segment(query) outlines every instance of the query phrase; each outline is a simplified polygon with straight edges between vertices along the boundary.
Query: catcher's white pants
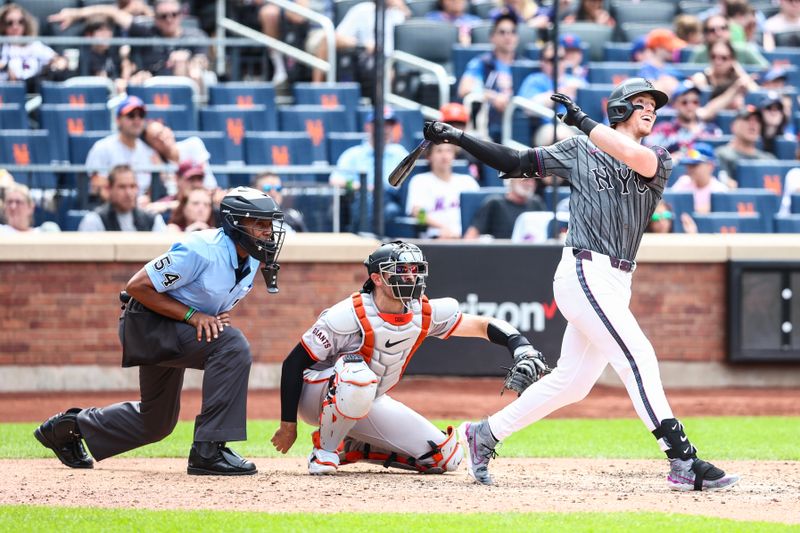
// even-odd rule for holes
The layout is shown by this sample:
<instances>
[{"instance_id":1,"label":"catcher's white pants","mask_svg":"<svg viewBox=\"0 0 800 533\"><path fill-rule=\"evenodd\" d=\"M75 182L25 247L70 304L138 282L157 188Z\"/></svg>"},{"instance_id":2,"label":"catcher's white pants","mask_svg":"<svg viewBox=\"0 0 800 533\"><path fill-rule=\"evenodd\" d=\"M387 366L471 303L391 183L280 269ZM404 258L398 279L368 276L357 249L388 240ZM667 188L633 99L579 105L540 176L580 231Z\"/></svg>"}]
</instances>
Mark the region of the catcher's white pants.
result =
<instances>
[{"instance_id":1,"label":"catcher's white pants","mask_svg":"<svg viewBox=\"0 0 800 533\"><path fill-rule=\"evenodd\" d=\"M358 420L346 435L382 449L417 458L431 451L431 447L427 442L441 443L445 437L442 431L421 415L407 406L384 394L375 399L367 416ZM298 412L303 420L312 425L319 425L321 408L328 388L328 381L312 383L304 383ZM333 374L333 367L315 378L320 379Z\"/></svg>"},{"instance_id":2,"label":"catcher's white pants","mask_svg":"<svg viewBox=\"0 0 800 533\"><path fill-rule=\"evenodd\" d=\"M495 437L501 440L564 406L581 400L588 394L609 362L625 385L637 413L650 431L660 425L661 420L674 417L665 396L653 347L642 331L629 308L631 293L631 274L612 267L608 256L592 252L592 260L574 258L573 248L565 248L554 278L554 295L559 308L568 321L563 340L560 358L554 371L525 390L519 398L489 418L490 428Z\"/></svg>"}]
</instances>

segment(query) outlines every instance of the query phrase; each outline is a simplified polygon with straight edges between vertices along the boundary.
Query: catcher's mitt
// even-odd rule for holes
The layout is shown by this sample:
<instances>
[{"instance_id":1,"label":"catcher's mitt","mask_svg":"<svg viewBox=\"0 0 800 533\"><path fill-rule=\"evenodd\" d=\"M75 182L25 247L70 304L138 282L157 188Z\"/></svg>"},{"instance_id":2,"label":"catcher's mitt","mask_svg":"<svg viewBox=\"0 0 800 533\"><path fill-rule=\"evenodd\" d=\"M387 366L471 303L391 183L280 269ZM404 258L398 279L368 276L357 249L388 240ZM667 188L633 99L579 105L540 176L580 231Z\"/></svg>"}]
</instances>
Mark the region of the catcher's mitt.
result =
<instances>
[{"instance_id":1,"label":"catcher's mitt","mask_svg":"<svg viewBox=\"0 0 800 533\"><path fill-rule=\"evenodd\" d=\"M519 395L529 386L540 379L551 371L543 359L542 354L531 345L519 346L514 354L514 363L508 371L501 393L501 396L506 389L514 391Z\"/></svg>"}]
</instances>

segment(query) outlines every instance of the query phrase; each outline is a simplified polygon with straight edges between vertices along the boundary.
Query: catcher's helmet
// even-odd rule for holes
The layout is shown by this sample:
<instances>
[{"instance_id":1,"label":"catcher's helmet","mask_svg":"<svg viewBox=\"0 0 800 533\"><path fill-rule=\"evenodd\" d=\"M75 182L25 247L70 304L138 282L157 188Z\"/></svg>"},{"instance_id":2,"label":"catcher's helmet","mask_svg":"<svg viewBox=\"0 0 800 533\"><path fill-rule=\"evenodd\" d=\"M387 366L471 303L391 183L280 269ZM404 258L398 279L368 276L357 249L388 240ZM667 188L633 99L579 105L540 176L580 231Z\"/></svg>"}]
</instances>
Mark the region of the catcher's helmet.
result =
<instances>
[{"instance_id":1,"label":"catcher's helmet","mask_svg":"<svg viewBox=\"0 0 800 533\"><path fill-rule=\"evenodd\" d=\"M606 105L608 119L611 126L623 122L629 118L635 109L630 101L635 95L646 93L652 96L656 100L655 108L658 109L666 105L669 99L667 94L655 88L649 80L637 77L628 79L621 83L611 92Z\"/></svg>"},{"instance_id":2,"label":"catcher's helmet","mask_svg":"<svg viewBox=\"0 0 800 533\"><path fill-rule=\"evenodd\" d=\"M222 225L224 233L244 249L252 257L268 265L276 263L285 235L283 224L283 214L277 203L270 197L264 193L248 187L238 187L228 192L222 200L220 210L222 218ZM264 239L252 234L241 224L246 219L267 220L272 223L272 231L270 236Z\"/></svg>"},{"instance_id":3,"label":"catcher's helmet","mask_svg":"<svg viewBox=\"0 0 800 533\"><path fill-rule=\"evenodd\" d=\"M391 287L394 298L402 301L406 308L410 308L411 301L421 298L425 291L428 272L428 264L421 250L416 245L399 241L395 241L381 245L363 262L369 274L377 273L382 276L387 286ZM368 279L362 290L366 292L372 292L374 285L371 279Z\"/></svg>"}]
</instances>

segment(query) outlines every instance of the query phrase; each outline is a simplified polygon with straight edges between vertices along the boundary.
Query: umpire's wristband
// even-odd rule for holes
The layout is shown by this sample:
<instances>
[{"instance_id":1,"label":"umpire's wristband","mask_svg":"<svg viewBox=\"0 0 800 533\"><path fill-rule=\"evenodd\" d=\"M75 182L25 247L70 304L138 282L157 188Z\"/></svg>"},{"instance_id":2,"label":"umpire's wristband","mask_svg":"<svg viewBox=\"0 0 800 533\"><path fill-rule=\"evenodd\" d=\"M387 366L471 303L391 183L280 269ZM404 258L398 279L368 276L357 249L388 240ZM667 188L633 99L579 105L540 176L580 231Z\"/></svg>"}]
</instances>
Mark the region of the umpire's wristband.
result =
<instances>
[{"instance_id":1,"label":"umpire's wristband","mask_svg":"<svg viewBox=\"0 0 800 533\"><path fill-rule=\"evenodd\" d=\"M592 130L597 126L598 126L598 122L597 122L592 119L587 115L585 115L580 122L578 128L588 136L589 136Z\"/></svg>"}]
</instances>

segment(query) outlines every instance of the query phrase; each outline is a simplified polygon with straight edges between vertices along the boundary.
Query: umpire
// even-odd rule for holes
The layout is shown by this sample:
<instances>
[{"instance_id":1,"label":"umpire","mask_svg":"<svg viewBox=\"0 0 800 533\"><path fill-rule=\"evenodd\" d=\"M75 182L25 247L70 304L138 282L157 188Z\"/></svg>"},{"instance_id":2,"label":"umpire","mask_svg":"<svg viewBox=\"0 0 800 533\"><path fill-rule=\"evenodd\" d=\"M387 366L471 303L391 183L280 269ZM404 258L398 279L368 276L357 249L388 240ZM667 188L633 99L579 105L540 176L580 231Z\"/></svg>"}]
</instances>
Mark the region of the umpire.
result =
<instances>
[{"instance_id":1,"label":"umpire","mask_svg":"<svg viewBox=\"0 0 800 533\"><path fill-rule=\"evenodd\" d=\"M83 440L94 458L100 460L161 440L172 432L178 420L184 371L188 368L204 369L201 412L195 419L194 439L189 456L188 473L195 475L247 475L256 473L256 466L228 448L225 442L246 440L246 404L251 355L249 343L240 330L230 326L230 309L250 292L260 264L270 292L277 292L277 260L284 238L283 215L276 203L264 193L242 186L229 192L221 202L222 228L191 233L186 241L174 244L168 252L150 261L130 279L122 296L125 303L119 326L119 334L123 350L122 367L139 366L141 400L114 404L103 408L72 408L45 421L33 434L40 443L53 451L61 462L72 468L93 468L93 461L83 446Z\"/></svg>"}]
</instances>

